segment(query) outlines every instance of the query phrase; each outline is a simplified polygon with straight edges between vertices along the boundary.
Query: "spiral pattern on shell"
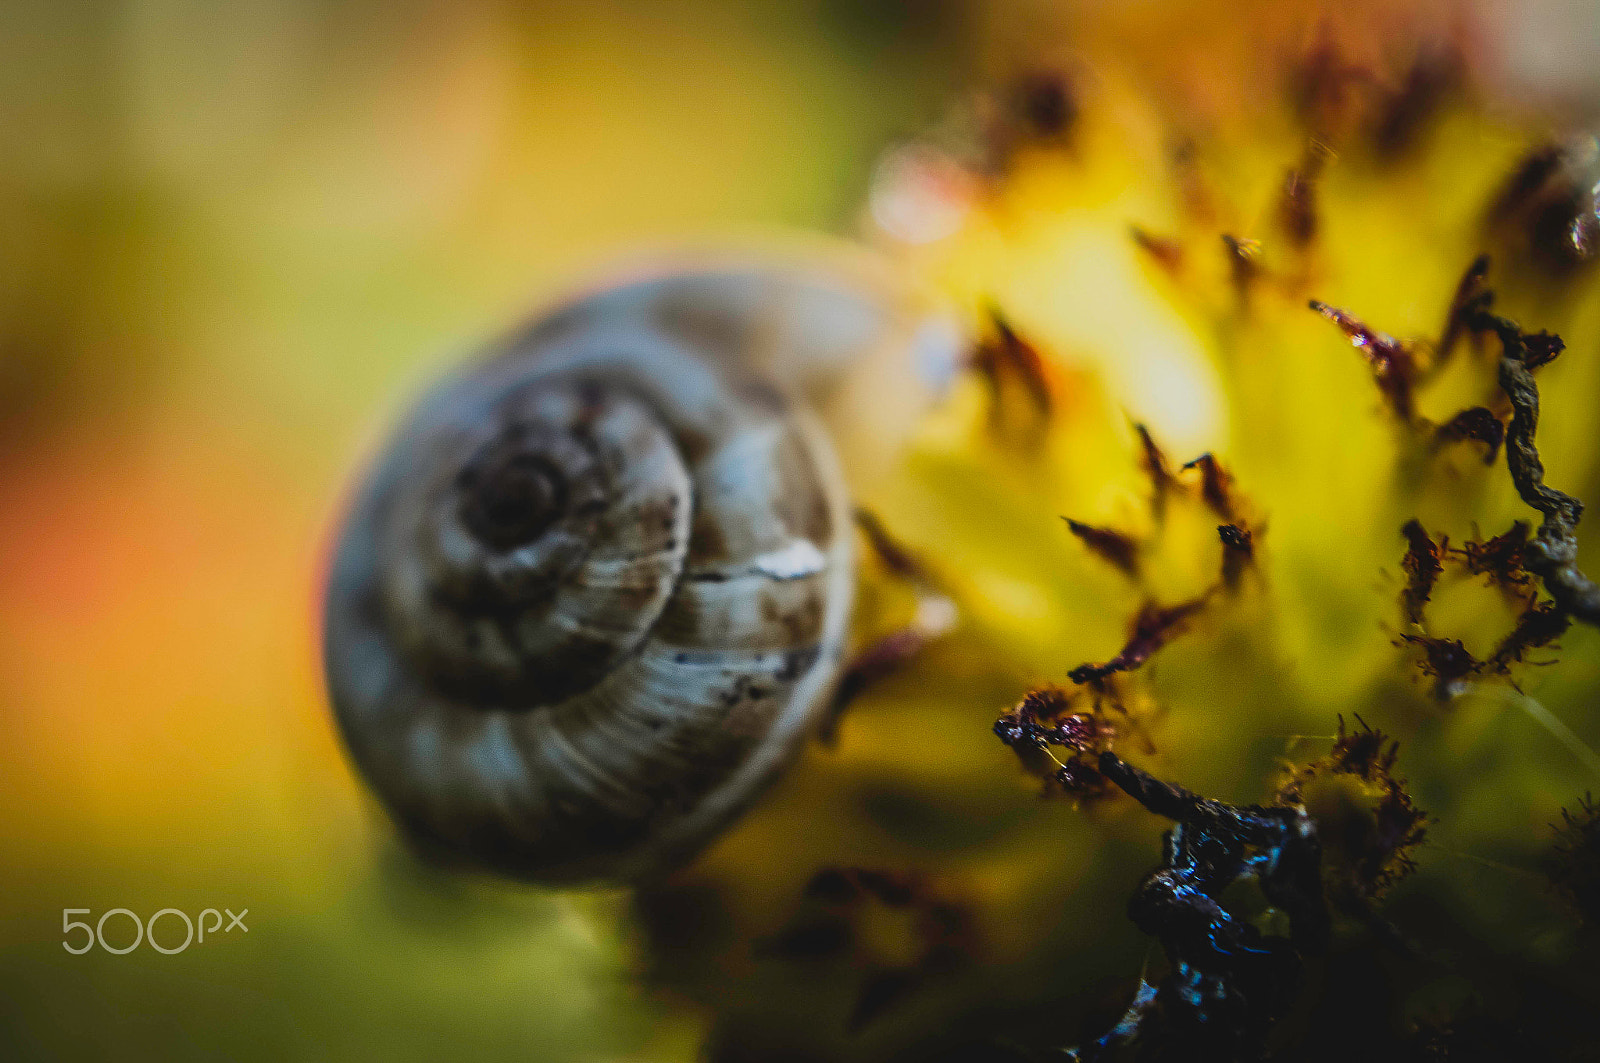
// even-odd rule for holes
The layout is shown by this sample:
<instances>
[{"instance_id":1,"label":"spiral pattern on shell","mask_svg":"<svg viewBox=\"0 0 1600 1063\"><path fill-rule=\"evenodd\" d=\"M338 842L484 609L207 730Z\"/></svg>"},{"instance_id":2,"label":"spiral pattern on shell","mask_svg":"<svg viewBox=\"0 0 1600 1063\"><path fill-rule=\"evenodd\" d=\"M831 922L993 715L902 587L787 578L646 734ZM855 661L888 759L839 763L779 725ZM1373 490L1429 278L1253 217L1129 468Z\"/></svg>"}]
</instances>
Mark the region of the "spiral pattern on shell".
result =
<instances>
[{"instance_id":1,"label":"spiral pattern on shell","mask_svg":"<svg viewBox=\"0 0 1600 1063\"><path fill-rule=\"evenodd\" d=\"M527 879L560 882L647 877L684 861L745 807L796 753L827 701L845 640L853 583L848 503L832 449L803 408L751 370L753 348L796 343L812 323L773 302L792 290L756 272L710 273L658 278L582 298L542 320L427 396L390 443L354 500L335 549L325 606L325 665L333 704L353 758L393 815L423 848Z\"/></svg>"}]
</instances>

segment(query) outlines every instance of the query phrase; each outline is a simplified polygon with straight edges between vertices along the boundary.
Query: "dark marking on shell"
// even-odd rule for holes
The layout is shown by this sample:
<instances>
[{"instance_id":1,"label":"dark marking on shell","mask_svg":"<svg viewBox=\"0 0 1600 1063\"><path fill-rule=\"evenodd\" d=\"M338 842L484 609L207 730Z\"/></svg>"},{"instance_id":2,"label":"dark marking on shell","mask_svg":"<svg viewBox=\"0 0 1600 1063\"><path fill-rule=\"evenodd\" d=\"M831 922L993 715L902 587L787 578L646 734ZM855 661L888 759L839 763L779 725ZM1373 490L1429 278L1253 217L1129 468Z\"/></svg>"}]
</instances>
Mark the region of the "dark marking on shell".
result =
<instances>
[{"instance_id":1,"label":"dark marking on shell","mask_svg":"<svg viewBox=\"0 0 1600 1063\"><path fill-rule=\"evenodd\" d=\"M774 679L785 682L791 682L808 672L818 661L821 655L819 646L807 646L788 651L783 654L780 668L774 672Z\"/></svg>"}]
</instances>

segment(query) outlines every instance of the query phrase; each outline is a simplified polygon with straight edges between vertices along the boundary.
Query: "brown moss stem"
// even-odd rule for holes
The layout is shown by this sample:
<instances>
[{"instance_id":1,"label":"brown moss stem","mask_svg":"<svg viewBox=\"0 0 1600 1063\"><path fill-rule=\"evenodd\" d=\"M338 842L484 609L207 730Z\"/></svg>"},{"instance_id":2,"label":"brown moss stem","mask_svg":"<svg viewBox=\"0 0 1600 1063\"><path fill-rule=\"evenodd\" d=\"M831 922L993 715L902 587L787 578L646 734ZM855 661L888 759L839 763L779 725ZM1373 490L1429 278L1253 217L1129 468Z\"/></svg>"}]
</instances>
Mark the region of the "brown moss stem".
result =
<instances>
[{"instance_id":1,"label":"brown moss stem","mask_svg":"<svg viewBox=\"0 0 1600 1063\"><path fill-rule=\"evenodd\" d=\"M1535 442L1541 401L1530 363L1528 338L1515 322L1482 309L1473 315L1472 326L1476 331L1493 331L1503 344L1498 373L1499 385L1514 409L1506 433L1505 452L1512 481L1524 502L1542 514L1544 520L1525 550L1525 566L1542 579L1545 588L1562 611L1591 625L1600 626L1600 587L1578 568L1576 528L1583 512L1582 502L1544 483L1545 470ZM1536 353L1542 365L1545 342Z\"/></svg>"}]
</instances>

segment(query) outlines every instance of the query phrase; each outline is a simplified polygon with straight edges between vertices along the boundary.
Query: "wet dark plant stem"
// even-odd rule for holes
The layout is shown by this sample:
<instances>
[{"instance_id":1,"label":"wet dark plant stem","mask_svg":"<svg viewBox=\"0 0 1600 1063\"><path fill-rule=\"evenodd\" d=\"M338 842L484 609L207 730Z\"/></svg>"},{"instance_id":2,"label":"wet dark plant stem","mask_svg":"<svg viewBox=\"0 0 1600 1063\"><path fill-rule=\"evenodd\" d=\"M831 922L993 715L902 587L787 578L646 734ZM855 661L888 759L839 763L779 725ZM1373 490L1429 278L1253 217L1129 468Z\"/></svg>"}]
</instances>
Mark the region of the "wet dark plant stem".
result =
<instances>
[{"instance_id":1,"label":"wet dark plant stem","mask_svg":"<svg viewBox=\"0 0 1600 1063\"><path fill-rule=\"evenodd\" d=\"M1513 415L1506 434L1506 459L1513 483L1524 502L1542 514L1543 522L1525 549L1525 566L1543 580L1545 588L1563 612L1588 624L1600 626L1600 588L1578 568L1576 528L1583 512L1583 504L1573 497L1544 483L1544 468L1536 444L1540 396L1530 367L1525 335L1515 322L1481 309L1471 317L1471 326L1478 331L1495 331L1503 348L1498 371L1499 385L1512 405Z\"/></svg>"}]
</instances>

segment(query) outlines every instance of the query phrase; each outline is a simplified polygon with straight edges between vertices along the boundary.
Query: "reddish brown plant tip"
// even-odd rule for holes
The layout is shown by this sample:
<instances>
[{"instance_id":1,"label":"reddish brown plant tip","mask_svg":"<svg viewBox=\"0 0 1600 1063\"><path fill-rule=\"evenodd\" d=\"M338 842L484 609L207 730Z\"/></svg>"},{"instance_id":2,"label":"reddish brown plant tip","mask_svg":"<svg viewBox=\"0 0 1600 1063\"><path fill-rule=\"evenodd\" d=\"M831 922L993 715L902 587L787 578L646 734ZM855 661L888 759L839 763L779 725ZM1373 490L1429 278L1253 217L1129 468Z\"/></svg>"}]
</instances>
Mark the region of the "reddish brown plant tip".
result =
<instances>
[{"instance_id":1,"label":"reddish brown plant tip","mask_svg":"<svg viewBox=\"0 0 1600 1063\"><path fill-rule=\"evenodd\" d=\"M1211 453L1207 452L1182 466L1182 470L1199 469L1202 475L1201 484L1202 498L1217 516L1229 521L1235 518L1235 505L1233 493L1233 480Z\"/></svg>"},{"instance_id":2,"label":"reddish brown plant tip","mask_svg":"<svg viewBox=\"0 0 1600 1063\"><path fill-rule=\"evenodd\" d=\"M1525 597L1532 593L1532 576L1524 566L1524 552L1528 541L1529 527L1525 522L1516 521L1507 532L1484 541L1468 540L1456 551L1467 571L1475 575L1487 575L1491 584L1520 597Z\"/></svg>"},{"instance_id":3,"label":"reddish brown plant tip","mask_svg":"<svg viewBox=\"0 0 1600 1063\"><path fill-rule=\"evenodd\" d=\"M1582 265L1600 252L1600 183L1596 179L1596 164L1592 140L1580 137L1563 143L1547 143L1532 150L1510 177L1488 214L1491 225L1512 236L1515 244L1526 248L1536 262L1560 272Z\"/></svg>"},{"instance_id":4,"label":"reddish brown plant tip","mask_svg":"<svg viewBox=\"0 0 1600 1063\"><path fill-rule=\"evenodd\" d=\"M1120 652L1104 664L1085 663L1069 672L1068 677L1073 683L1082 684L1102 679L1114 673L1138 668L1173 638L1185 631L1190 620L1207 606L1209 595L1204 596L1169 607L1162 607L1152 601L1145 604L1134 621L1132 633Z\"/></svg>"},{"instance_id":5,"label":"reddish brown plant tip","mask_svg":"<svg viewBox=\"0 0 1600 1063\"><path fill-rule=\"evenodd\" d=\"M1081 802L1095 801L1110 796L1114 788L1098 767L1094 757L1076 754L1061 764L1051 778L1052 783L1065 795Z\"/></svg>"},{"instance_id":6,"label":"reddish brown plant tip","mask_svg":"<svg viewBox=\"0 0 1600 1063\"><path fill-rule=\"evenodd\" d=\"M1559 335L1544 331L1534 334L1525 333L1521 336L1523 347L1523 362L1529 370L1540 368L1554 360L1565 348L1565 343Z\"/></svg>"},{"instance_id":7,"label":"reddish brown plant tip","mask_svg":"<svg viewBox=\"0 0 1600 1063\"><path fill-rule=\"evenodd\" d=\"M1071 533L1084 543L1091 552L1130 577L1138 577L1138 544L1131 536L1113 529L1097 527L1064 517Z\"/></svg>"},{"instance_id":8,"label":"reddish brown plant tip","mask_svg":"<svg viewBox=\"0 0 1600 1063\"><path fill-rule=\"evenodd\" d=\"M1080 752L1096 750L1110 737L1111 731L1095 716L1088 713L1071 713L1061 718L1047 734L1047 741Z\"/></svg>"},{"instance_id":9,"label":"reddish brown plant tip","mask_svg":"<svg viewBox=\"0 0 1600 1063\"><path fill-rule=\"evenodd\" d=\"M1280 222L1291 243L1297 247L1305 247L1316 237L1318 218L1315 195L1316 177L1301 170L1289 170L1285 176L1279 210Z\"/></svg>"},{"instance_id":10,"label":"reddish brown plant tip","mask_svg":"<svg viewBox=\"0 0 1600 1063\"><path fill-rule=\"evenodd\" d=\"M1001 716L995 726L995 732L1008 747L1029 746L1040 749L1049 746L1062 746L1077 752L1096 750L1109 740L1115 732L1093 711L1071 711L1078 698L1053 685L1029 691L1013 710Z\"/></svg>"},{"instance_id":11,"label":"reddish brown plant tip","mask_svg":"<svg viewBox=\"0 0 1600 1063\"><path fill-rule=\"evenodd\" d=\"M1446 541L1435 543L1418 521L1414 519L1402 526L1401 533L1408 542L1408 550L1401 563L1408 579L1400 598L1402 615L1408 623L1422 624L1424 611L1436 582L1442 571L1442 562Z\"/></svg>"},{"instance_id":12,"label":"reddish brown plant tip","mask_svg":"<svg viewBox=\"0 0 1600 1063\"><path fill-rule=\"evenodd\" d=\"M1165 454L1154 440L1147 427L1141 423L1135 423L1134 428L1140 440L1142 467L1151 480L1153 489L1152 507L1158 518L1164 513L1166 496L1175 479Z\"/></svg>"},{"instance_id":13,"label":"reddish brown plant tip","mask_svg":"<svg viewBox=\"0 0 1600 1063\"><path fill-rule=\"evenodd\" d=\"M907 627L880 637L859 650L846 664L835 687L828 713L819 730L819 740L829 744L834 739L839 721L849 706L869 688L906 669L943 630L921 625L915 619ZM858 506L854 511L855 519L872 552L892 575L917 587L922 599L941 597L935 589L937 581L921 559L892 536L876 515Z\"/></svg>"},{"instance_id":14,"label":"reddish brown plant tip","mask_svg":"<svg viewBox=\"0 0 1600 1063\"><path fill-rule=\"evenodd\" d=\"M1441 701L1449 701L1464 690L1464 680L1481 672L1483 665L1465 647L1460 640L1402 633L1400 637L1404 642L1422 647L1423 656L1419 664L1424 674L1435 679L1435 695Z\"/></svg>"},{"instance_id":15,"label":"reddish brown plant tip","mask_svg":"<svg viewBox=\"0 0 1600 1063\"><path fill-rule=\"evenodd\" d=\"M1389 776L1398 757L1399 743L1366 723L1359 715L1353 716L1359 729L1348 729L1341 713L1338 717L1338 733L1324 766L1332 773L1356 775L1366 781L1375 781Z\"/></svg>"},{"instance_id":16,"label":"reddish brown plant tip","mask_svg":"<svg viewBox=\"0 0 1600 1063\"><path fill-rule=\"evenodd\" d=\"M1404 422L1410 423L1414 417L1413 392L1417 374L1416 360L1409 346L1389 335L1373 329L1345 311L1317 300L1310 300L1309 307L1337 325L1364 356L1372 367L1375 380L1395 414Z\"/></svg>"},{"instance_id":17,"label":"reddish brown plant tip","mask_svg":"<svg viewBox=\"0 0 1600 1063\"><path fill-rule=\"evenodd\" d=\"M1552 183L1553 190L1542 205L1535 209L1527 223L1531 246L1543 262L1560 270L1570 269L1591 260L1600 250L1600 194L1593 186L1575 182L1576 174L1568 174ZM1592 174L1579 179L1592 182Z\"/></svg>"},{"instance_id":18,"label":"reddish brown plant tip","mask_svg":"<svg viewBox=\"0 0 1600 1063\"><path fill-rule=\"evenodd\" d=\"M1247 299L1250 290L1261 271L1261 247L1259 241L1252 239L1223 234L1221 238L1227 254L1234 286L1241 300Z\"/></svg>"},{"instance_id":19,"label":"reddish brown plant tip","mask_svg":"<svg viewBox=\"0 0 1600 1063\"><path fill-rule=\"evenodd\" d=\"M881 520L873 513L863 507L856 507L853 514L858 527L866 538L873 553L891 573L899 577L912 580L924 580L929 576L926 567L918 557L890 534Z\"/></svg>"},{"instance_id":20,"label":"reddish brown plant tip","mask_svg":"<svg viewBox=\"0 0 1600 1063\"><path fill-rule=\"evenodd\" d=\"M1147 426L1138 422L1134 427L1141 442L1143 466L1151 479L1159 485L1163 485L1171 481L1172 476L1166 456L1154 439Z\"/></svg>"},{"instance_id":21,"label":"reddish brown plant tip","mask_svg":"<svg viewBox=\"0 0 1600 1063\"><path fill-rule=\"evenodd\" d=\"M1506 435L1504 425L1489 409L1479 406L1463 410L1436 431L1436 439L1439 443L1467 440L1474 440L1485 444L1485 464L1493 464Z\"/></svg>"},{"instance_id":22,"label":"reddish brown plant tip","mask_svg":"<svg viewBox=\"0 0 1600 1063\"><path fill-rule=\"evenodd\" d=\"M1157 264L1170 274L1176 275L1181 272L1184 258L1182 245L1173 239L1154 235L1136 225L1130 225L1130 234L1136 245Z\"/></svg>"},{"instance_id":23,"label":"reddish brown plant tip","mask_svg":"<svg viewBox=\"0 0 1600 1063\"><path fill-rule=\"evenodd\" d=\"M1483 667L1486 672L1503 675L1509 674L1512 665L1523 661L1527 653L1550 645L1570 628L1571 618L1551 601L1529 606L1522 614L1512 631L1506 637Z\"/></svg>"},{"instance_id":24,"label":"reddish brown plant tip","mask_svg":"<svg viewBox=\"0 0 1600 1063\"><path fill-rule=\"evenodd\" d=\"M1334 32L1325 25L1316 44L1303 55L1290 74L1289 96L1304 126L1315 136L1331 136L1344 128L1356 101L1355 90L1372 80L1371 72L1364 66L1348 60Z\"/></svg>"},{"instance_id":25,"label":"reddish brown plant tip","mask_svg":"<svg viewBox=\"0 0 1600 1063\"><path fill-rule=\"evenodd\" d=\"M1485 254L1480 254L1469 266L1456 287L1441 335L1438 349L1440 362L1449 358L1463 333L1467 330L1468 322L1473 314L1487 308L1492 302L1493 296L1485 287L1491 259Z\"/></svg>"},{"instance_id":26,"label":"reddish brown plant tip","mask_svg":"<svg viewBox=\"0 0 1600 1063\"><path fill-rule=\"evenodd\" d=\"M886 679L903 671L923 650L931 639L925 632L906 628L884 636L867 645L847 663L837 683L828 713L819 731L819 739L825 743L831 742L835 736L839 721L849 707L869 689Z\"/></svg>"},{"instance_id":27,"label":"reddish brown plant tip","mask_svg":"<svg viewBox=\"0 0 1600 1063\"><path fill-rule=\"evenodd\" d=\"M1047 733L1054 725L1055 719L1068 711L1073 701L1073 696L1057 687L1043 687L1028 692L1012 710L1000 716L994 727L995 733L1005 745L1015 749L1042 748L1051 743Z\"/></svg>"},{"instance_id":28,"label":"reddish brown plant tip","mask_svg":"<svg viewBox=\"0 0 1600 1063\"><path fill-rule=\"evenodd\" d=\"M1328 162L1332 157L1332 151L1320 141L1313 140L1309 145L1299 165L1286 173L1278 206L1279 223L1291 244L1297 248L1305 248L1316 238L1319 225L1317 194L1318 183Z\"/></svg>"},{"instance_id":29,"label":"reddish brown plant tip","mask_svg":"<svg viewBox=\"0 0 1600 1063\"><path fill-rule=\"evenodd\" d=\"M1194 137L1181 137L1174 145L1170 153L1170 165L1173 178L1178 187L1184 207L1190 219L1202 226L1214 223L1217 215L1216 196L1202 172L1198 147Z\"/></svg>"},{"instance_id":30,"label":"reddish brown plant tip","mask_svg":"<svg viewBox=\"0 0 1600 1063\"><path fill-rule=\"evenodd\" d=\"M1055 70L1034 70L1015 78L1009 93L1010 110L1020 122L1025 133L1035 140L1054 140L1066 137L1075 125L1080 113L1078 97L1066 74Z\"/></svg>"},{"instance_id":31,"label":"reddish brown plant tip","mask_svg":"<svg viewBox=\"0 0 1600 1063\"><path fill-rule=\"evenodd\" d=\"M1047 66L1020 72L983 100L980 114L982 142L977 165L991 178L1003 177L1020 150L1032 147L1056 148L1070 146L1081 110L1080 93L1072 77L1065 71Z\"/></svg>"},{"instance_id":32,"label":"reddish brown plant tip","mask_svg":"<svg viewBox=\"0 0 1600 1063\"><path fill-rule=\"evenodd\" d=\"M1048 686L1028 691L1018 706L1018 711L1029 713L1039 719L1051 719L1068 710L1073 703L1075 695L1058 687Z\"/></svg>"},{"instance_id":33,"label":"reddish brown plant tip","mask_svg":"<svg viewBox=\"0 0 1600 1063\"><path fill-rule=\"evenodd\" d=\"M1096 708L1085 711L1073 709L1081 698L1055 687L1044 687L1029 692L1015 708L998 719L993 729L1001 741L1016 752L1024 768L1045 780L1047 794L1053 788L1078 799L1091 799L1109 792L1106 782L1094 767L1095 757L1108 746L1115 733ZM1066 756L1057 756L1050 747L1061 748Z\"/></svg>"},{"instance_id":34,"label":"reddish brown plant tip","mask_svg":"<svg viewBox=\"0 0 1600 1063\"><path fill-rule=\"evenodd\" d=\"M1042 357L1036 349L1016 332L995 308L989 310L994 336L979 345L973 356L973 365L989 384L993 401L991 414L998 428L1005 419L1006 392L1013 383L1021 387L1038 421L1047 423L1053 410L1053 400Z\"/></svg>"},{"instance_id":35,"label":"reddish brown plant tip","mask_svg":"<svg viewBox=\"0 0 1600 1063\"><path fill-rule=\"evenodd\" d=\"M1564 154L1562 146L1553 142L1534 147L1521 161L1502 187L1490 210L1490 217L1495 220L1504 220L1527 209L1561 167Z\"/></svg>"},{"instance_id":36,"label":"reddish brown plant tip","mask_svg":"<svg viewBox=\"0 0 1600 1063\"><path fill-rule=\"evenodd\" d=\"M1423 135L1440 113L1445 100L1462 81L1463 61L1458 48L1445 46L1426 49L1413 62L1399 90L1390 94L1384 103L1372 128L1372 141L1375 152L1382 158L1393 159L1404 154L1421 140Z\"/></svg>"},{"instance_id":37,"label":"reddish brown plant tip","mask_svg":"<svg viewBox=\"0 0 1600 1063\"><path fill-rule=\"evenodd\" d=\"M1218 527L1219 537L1223 547L1222 578L1224 583L1230 590L1236 589L1244 571L1250 567L1254 558L1253 535L1249 529L1236 524L1226 524Z\"/></svg>"}]
</instances>

